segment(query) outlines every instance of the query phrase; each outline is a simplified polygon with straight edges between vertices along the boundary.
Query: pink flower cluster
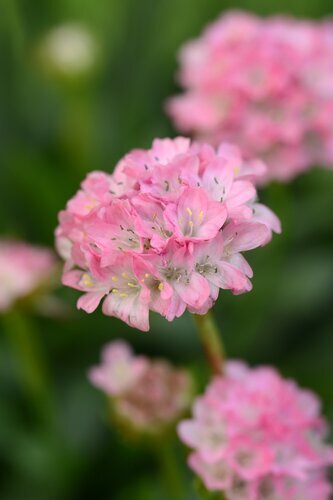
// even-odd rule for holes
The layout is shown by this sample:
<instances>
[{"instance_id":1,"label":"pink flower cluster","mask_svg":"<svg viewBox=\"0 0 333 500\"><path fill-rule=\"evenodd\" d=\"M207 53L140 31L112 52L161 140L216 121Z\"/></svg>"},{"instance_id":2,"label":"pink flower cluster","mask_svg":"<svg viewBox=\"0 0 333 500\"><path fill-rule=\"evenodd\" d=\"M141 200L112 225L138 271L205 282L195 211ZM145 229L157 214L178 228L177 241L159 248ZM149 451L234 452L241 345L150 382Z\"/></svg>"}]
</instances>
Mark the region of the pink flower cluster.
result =
<instances>
[{"instance_id":1,"label":"pink flower cluster","mask_svg":"<svg viewBox=\"0 0 333 500\"><path fill-rule=\"evenodd\" d=\"M45 284L55 270L56 262L54 254L48 249L32 246L24 242L5 240L0 240L0 311L7 311L16 301L33 293L36 289Z\"/></svg>"},{"instance_id":2,"label":"pink flower cluster","mask_svg":"<svg viewBox=\"0 0 333 500\"><path fill-rule=\"evenodd\" d=\"M273 368L263 367L251 369L241 362L227 362L225 377L215 377L206 390L205 394L195 401L193 419L181 422L178 429L181 440L194 450L189 459L189 466L200 476L208 490L224 491L228 500L329 500L331 490L324 470L333 463L333 448L323 444L326 433L326 425L320 414L320 405L316 396L308 390L300 389L292 380L284 380Z\"/></svg>"},{"instance_id":3,"label":"pink flower cluster","mask_svg":"<svg viewBox=\"0 0 333 500\"><path fill-rule=\"evenodd\" d=\"M192 381L187 371L174 369L169 363L160 360L152 361L142 356L134 356L132 350L128 344L122 341L113 341L105 347L102 353L102 364L90 370L89 377L93 384L104 391L111 399L115 416L122 422L139 431L151 433L162 431L163 427L175 421L189 405L192 392Z\"/></svg>"},{"instance_id":4,"label":"pink flower cluster","mask_svg":"<svg viewBox=\"0 0 333 500\"><path fill-rule=\"evenodd\" d=\"M333 166L333 124L331 118L333 111L333 23L328 21L321 22L300 20L284 17L274 17L263 19L244 12L233 11L223 15L205 29L201 37L186 44L180 53L180 83L185 89L185 93L168 101L167 110L180 131L194 133L196 137L216 145L223 139L239 144L247 158L260 157L270 167L260 182L274 180L286 181L313 165Z\"/></svg>"},{"instance_id":5,"label":"pink flower cluster","mask_svg":"<svg viewBox=\"0 0 333 500\"><path fill-rule=\"evenodd\" d=\"M252 271L241 252L266 244L271 238L271 231L280 232L279 220L268 208L256 202L256 192L252 179L266 167L258 161L244 163L238 148L223 143L216 152L210 145L191 144L189 138L155 139L150 150L135 150L126 155L118 164L112 175L101 172L92 172L82 184L81 189L68 203L66 210L60 213L60 224L56 232L58 250L66 261L63 284L85 292L78 302L78 306L90 314L104 297L103 312L107 315L118 317L130 325L145 331L149 329L149 310L156 311L170 321L182 315L186 309L199 315L207 312L217 298L220 288L242 293L251 290Z\"/></svg>"}]
</instances>

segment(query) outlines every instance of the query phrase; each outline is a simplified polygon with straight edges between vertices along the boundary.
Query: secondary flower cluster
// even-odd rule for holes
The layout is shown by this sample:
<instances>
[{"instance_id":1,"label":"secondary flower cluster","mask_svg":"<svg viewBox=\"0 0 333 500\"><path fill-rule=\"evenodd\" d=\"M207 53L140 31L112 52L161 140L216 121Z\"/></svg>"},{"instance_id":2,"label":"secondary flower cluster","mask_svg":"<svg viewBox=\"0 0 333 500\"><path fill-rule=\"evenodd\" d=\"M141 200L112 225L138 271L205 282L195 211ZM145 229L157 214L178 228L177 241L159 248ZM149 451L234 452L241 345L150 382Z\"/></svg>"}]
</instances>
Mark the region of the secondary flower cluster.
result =
<instances>
[{"instance_id":1,"label":"secondary flower cluster","mask_svg":"<svg viewBox=\"0 0 333 500\"><path fill-rule=\"evenodd\" d=\"M93 384L104 391L111 399L115 416L121 421L137 431L152 433L158 432L179 418L190 403L192 391L192 382L188 373L184 370L176 370L169 363L160 360L152 361L142 356L134 356L132 350L128 344L122 341L113 341L106 346L102 353L102 364L90 370L89 377Z\"/></svg>"},{"instance_id":2,"label":"secondary flower cluster","mask_svg":"<svg viewBox=\"0 0 333 500\"><path fill-rule=\"evenodd\" d=\"M36 289L45 284L55 270L56 262L54 254L48 249L32 246L26 243L22 242L6 240L0 240L0 312L8 310L16 301L33 293Z\"/></svg>"},{"instance_id":3,"label":"secondary flower cluster","mask_svg":"<svg viewBox=\"0 0 333 500\"><path fill-rule=\"evenodd\" d=\"M201 37L188 43L181 51L179 81L185 89L184 94L169 100L167 109L180 131L194 133L196 137L217 145L222 138L239 144L248 158L259 157L265 160L269 168L261 183L274 179L285 181L315 164L333 167L333 124L330 118L333 112L333 23L328 21L321 22L298 20L286 17L275 17L261 19L251 14L236 11L225 14L206 28Z\"/></svg>"},{"instance_id":4,"label":"secondary flower cluster","mask_svg":"<svg viewBox=\"0 0 333 500\"><path fill-rule=\"evenodd\" d=\"M60 212L60 224L56 232L58 250L66 261L63 283L86 293L78 300L78 307L88 312L94 311L104 296L103 312L121 319L130 325L143 330L149 330L149 310L156 311L171 321L188 310L200 314L207 312L217 298L220 288L242 293L251 289L252 270L241 253L267 243L271 238L271 231L280 232L279 220L268 208L256 202L256 192L252 179L266 167L258 161L244 163L238 149L223 143L216 152L211 146L195 144L184 138L154 140L151 150L133 150L120 161L112 175L101 172L92 172L82 184L81 189L69 202L66 211Z\"/></svg>"},{"instance_id":5,"label":"secondary flower cluster","mask_svg":"<svg viewBox=\"0 0 333 500\"><path fill-rule=\"evenodd\" d=\"M202 479L208 490L224 491L228 500L314 500L329 500L331 488L326 478L325 469L333 463L333 448L325 445L326 425L320 414L320 404L315 395L309 391L301 389L291 380L284 380L273 368L267 367L251 369L241 362L228 362L225 377L218 376L211 382L203 396L198 398L195 403L193 420L180 422L178 430L181 440L195 450L189 457L189 465Z\"/></svg>"}]
</instances>

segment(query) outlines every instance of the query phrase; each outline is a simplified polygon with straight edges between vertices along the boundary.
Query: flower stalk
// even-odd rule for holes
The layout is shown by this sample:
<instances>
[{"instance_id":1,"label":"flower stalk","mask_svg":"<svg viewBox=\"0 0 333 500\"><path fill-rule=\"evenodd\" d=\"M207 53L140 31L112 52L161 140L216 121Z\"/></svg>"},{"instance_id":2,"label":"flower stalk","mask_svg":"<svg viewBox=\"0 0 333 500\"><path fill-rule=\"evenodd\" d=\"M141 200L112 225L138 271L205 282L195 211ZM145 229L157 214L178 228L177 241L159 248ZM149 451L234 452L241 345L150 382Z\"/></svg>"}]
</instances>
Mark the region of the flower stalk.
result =
<instances>
[{"instance_id":1,"label":"flower stalk","mask_svg":"<svg viewBox=\"0 0 333 500\"><path fill-rule=\"evenodd\" d=\"M173 500L183 500L185 496L184 486L181 474L179 465L177 463L177 459L171 443L169 441L169 437L165 436L164 439L160 439L157 443L158 447L158 457L160 465L161 474L164 481L166 487L170 495Z\"/></svg>"},{"instance_id":2,"label":"flower stalk","mask_svg":"<svg viewBox=\"0 0 333 500\"><path fill-rule=\"evenodd\" d=\"M225 351L219 330L214 319L213 314L209 311L207 314L201 315L194 314L193 316L196 323L198 332L205 355L214 375L223 375L224 369L224 365L226 356Z\"/></svg>"},{"instance_id":3,"label":"flower stalk","mask_svg":"<svg viewBox=\"0 0 333 500\"><path fill-rule=\"evenodd\" d=\"M13 309L4 316L4 327L8 337L13 353L15 357L20 379L24 392L29 398L37 417L46 423L53 421L54 416L52 400L48 374L44 362L43 357L34 326L31 323L28 317L21 312Z\"/></svg>"}]
</instances>

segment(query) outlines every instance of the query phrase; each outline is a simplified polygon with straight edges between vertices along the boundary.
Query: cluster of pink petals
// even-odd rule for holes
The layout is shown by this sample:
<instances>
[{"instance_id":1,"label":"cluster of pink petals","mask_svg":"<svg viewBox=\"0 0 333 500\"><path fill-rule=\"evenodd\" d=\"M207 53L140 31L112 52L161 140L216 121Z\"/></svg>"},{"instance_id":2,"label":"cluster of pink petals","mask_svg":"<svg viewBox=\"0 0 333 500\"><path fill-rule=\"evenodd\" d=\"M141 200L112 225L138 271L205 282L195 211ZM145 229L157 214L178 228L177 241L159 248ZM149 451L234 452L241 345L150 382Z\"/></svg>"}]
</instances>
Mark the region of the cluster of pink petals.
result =
<instances>
[{"instance_id":1,"label":"cluster of pink petals","mask_svg":"<svg viewBox=\"0 0 333 500\"><path fill-rule=\"evenodd\" d=\"M6 311L12 307L16 300L23 298L29 295L46 282L55 270L56 262L54 254L48 249L32 246L24 242L5 240L0 240L0 311Z\"/></svg>"},{"instance_id":2,"label":"cluster of pink petals","mask_svg":"<svg viewBox=\"0 0 333 500\"><path fill-rule=\"evenodd\" d=\"M102 362L100 366L92 368L89 373L90 381L96 386L104 391L111 399L116 417L136 430L151 433L157 432L178 419L190 403L192 391L192 382L188 373L183 370L177 370L168 363L160 360L154 361L142 356L134 356L132 350L128 344L122 341L113 341L105 347L102 353Z\"/></svg>"},{"instance_id":3,"label":"cluster of pink petals","mask_svg":"<svg viewBox=\"0 0 333 500\"><path fill-rule=\"evenodd\" d=\"M223 139L239 144L247 158L259 157L265 161L270 168L260 181L265 182L275 179L286 181L313 165L333 166L333 123L331 119L333 112L333 23L328 21L312 21L298 20L287 17L274 17L263 19L244 12L233 11L223 15L205 29L201 37L188 43L181 51L179 81L185 89L185 94L170 99L167 104L167 110L180 131L194 133L196 137L216 145Z\"/></svg>"},{"instance_id":4,"label":"cluster of pink petals","mask_svg":"<svg viewBox=\"0 0 333 500\"><path fill-rule=\"evenodd\" d=\"M224 491L227 500L329 500L331 490L326 477L326 470L328 466L333 464L333 448L325 445L324 440L327 432L326 423L320 415L320 404L316 396L310 391L301 389L291 380L284 380L272 367L263 367L251 369L241 362L227 362L225 377L219 376L213 379L203 395L194 402L193 420L181 421L178 429L181 440L194 450L189 459L189 466L200 476L208 490Z\"/></svg>"},{"instance_id":5,"label":"cluster of pink petals","mask_svg":"<svg viewBox=\"0 0 333 500\"><path fill-rule=\"evenodd\" d=\"M78 302L78 307L89 313L94 311L104 296L103 313L117 317L130 325L145 331L149 329L149 310L155 311L171 321L188 310L200 314L206 313L217 299L220 287L238 294L250 290L252 271L241 252L266 244L271 238L272 230L280 232L279 220L267 207L256 202L256 192L252 179L266 168L258 161L244 163L238 149L228 144L221 144L217 151L208 145L191 143L187 138L155 139L150 150L133 150L120 161L112 175L101 172L92 172L84 181L79 192L68 202L66 210L59 214L60 223L56 233L58 251L66 261L63 279L64 284L84 292Z\"/></svg>"}]
</instances>

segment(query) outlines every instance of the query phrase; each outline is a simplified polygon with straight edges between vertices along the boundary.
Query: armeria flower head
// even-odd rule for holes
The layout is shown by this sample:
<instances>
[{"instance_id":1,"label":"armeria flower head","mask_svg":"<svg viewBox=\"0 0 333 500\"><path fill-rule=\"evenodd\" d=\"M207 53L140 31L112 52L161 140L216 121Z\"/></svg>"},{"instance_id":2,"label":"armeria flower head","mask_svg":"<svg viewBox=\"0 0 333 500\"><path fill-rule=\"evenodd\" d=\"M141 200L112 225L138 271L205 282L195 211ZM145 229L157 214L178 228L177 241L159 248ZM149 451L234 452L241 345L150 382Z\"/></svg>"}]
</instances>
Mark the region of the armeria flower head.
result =
<instances>
[{"instance_id":1,"label":"armeria flower head","mask_svg":"<svg viewBox=\"0 0 333 500\"><path fill-rule=\"evenodd\" d=\"M180 63L179 80L186 92L167 101L167 110L179 130L217 146L222 139L239 144L246 158L260 157L265 160L269 168L260 179L261 183L277 179L285 182L313 165L333 166L333 125L329 118L333 111L333 22L298 20L286 17L259 18L254 15L239 11L233 11L225 14L208 26L200 37L187 43L180 51Z\"/></svg>"},{"instance_id":2,"label":"armeria flower head","mask_svg":"<svg viewBox=\"0 0 333 500\"><path fill-rule=\"evenodd\" d=\"M66 210L60 213L56 235L58 252L66 261L62 283L84 292L77 305L89 313L95 310L103 298L103 313L121 319L131 326L144 330L149 330L149 310L157 312L170 321L182 315L186 309L194 313L203 314L208 311L218 297L220 289L228 289L237 294L251 290L252 270L241 253L269 243L273 231L280 232L279 220L268 208L256 202L256 191L252 180L266 168L260 161L244 162L237 147L224 143L216 150L209 145L192 143L187 139L179 137L175 139L156 139L150 150L133 150L118 163L113 174L94 172L88 175L77 194L68 202Z\"/></svg>"},{"instance_id":3,"label":"armeria flower head","mask_svg":"<svg viewBox=\"0 0 333 500\"><path fill-rule=\"evenodd\" d=\"M24 242L7 240L0 240L0 312L6 311L12 307L16 300L24 298L28 296L47 283L56 269L56 261L55 256L51 250L44 248L34 246Z\"/></svg>"},{"instance_id":4,"label":"armeria flower head","mask_svg":"<svg viewBox=\"0 0 333 500\"><path fill-rule=\"evenodd\" d=\"M333 463L333 448L323 443L327 433L327 426L320 414L320 404L318 399L312 392L299 388L294 381L283 379L276 370L270 367L262 367L251 369L241 362L229 361L226 365L226 376L216 376L206 389L205 393L194 402L192 420L186 420L179 423L178 432L181 440L193 450L189 458L189 466L202 480L208 490L223 491L228 500L329 500L331 489L326 477L326 468Z\"/></svg>"},{"instance_id":5,"label":"armeria flower head","mask_svg":"<svg viewBox=\"0 0 333 500\"><path fill-rule=\"evenodd\" d=\"M158 433L178 419L190 403L192 392L192 381L189 374L184 370L175 369L167 362L160 360L153 361L144 356L135 356L129 345L122 341L113 341L105 347L102 353L102 364L90 370L89 377L91 382L106 393L111 402L114 415L118 421L137 432L143 432L151 434Z\"/></svg>"}]
</instances>

